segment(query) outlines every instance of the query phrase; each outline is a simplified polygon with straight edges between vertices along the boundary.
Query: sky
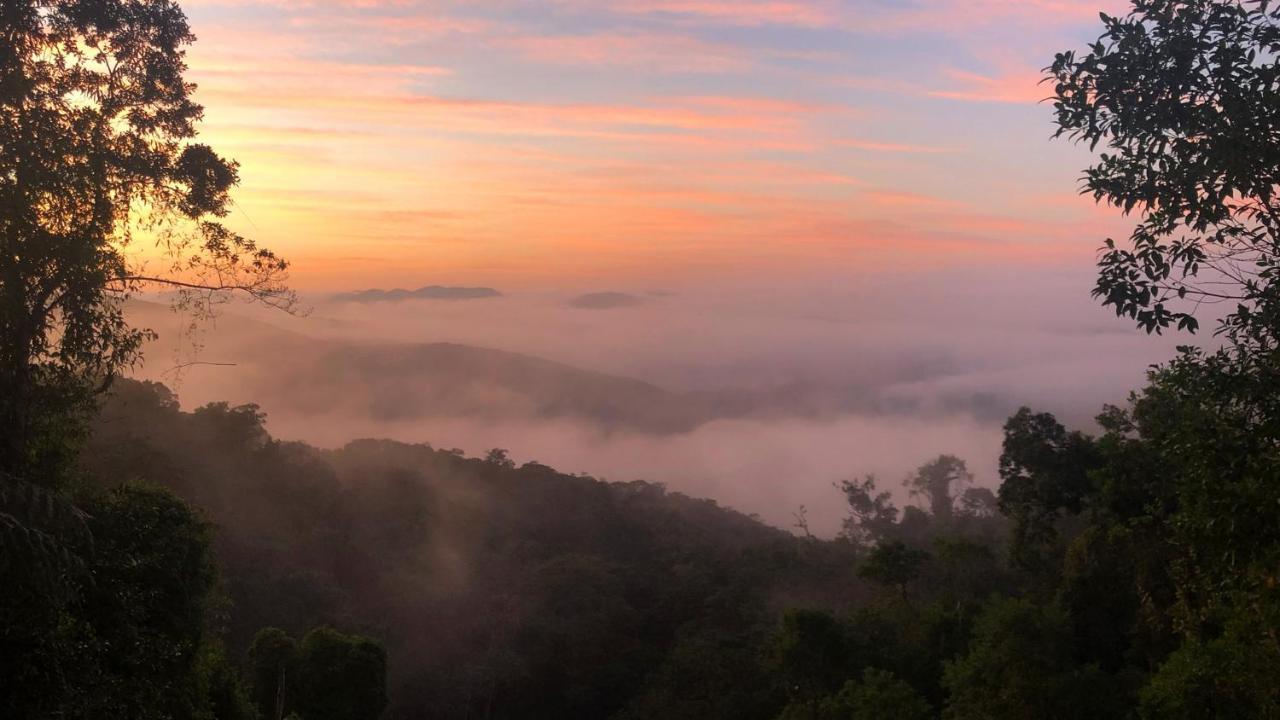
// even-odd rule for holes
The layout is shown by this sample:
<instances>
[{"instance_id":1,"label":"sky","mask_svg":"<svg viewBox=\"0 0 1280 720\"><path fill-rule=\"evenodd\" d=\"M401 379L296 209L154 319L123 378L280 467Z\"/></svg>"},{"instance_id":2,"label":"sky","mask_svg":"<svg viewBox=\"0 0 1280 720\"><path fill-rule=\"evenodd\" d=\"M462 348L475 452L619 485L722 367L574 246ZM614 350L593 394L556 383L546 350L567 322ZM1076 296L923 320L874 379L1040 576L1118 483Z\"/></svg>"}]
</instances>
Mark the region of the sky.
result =
<instances>
[{"instance_id":1,"label":"sky","mask_svg":"<svg viewBox=\"0 0 1280 720\"><path fill-rule=\"evenodd\" d=\"M188 0L182 3L199 40L189 52L190 76L206 109L202 139L241 162L242 183L230 224L293 261L293 283L306 292L443 283L522 289L572 286L681 289L714 283L835 282L852 275L933 272L978 268L1028 271L1089 267L1104 236L1124 230L1114 213L1075 193L1088 153L1051 137L1053 115L1038 73L1058 53L1096 38L1099 12L1123 9L1118 0L492 0L484 3L407 0Z\"/></svg>"},{"instance_id":2,"label":"sky","mask_svg":"<svg viewBox=\"0 0 1280 720\"><path fill-rule=\"evenodd\" d=\"M1132 221L1077 192L1090 152L1053 137L1053 113L1040 72L1058 52L1082 47L1100 33L1099 11L1122 13L1127 0L585 0L184 0L195 35L188 73L206 110L201 139L242 164L229 225L292 260L292 280L308 311L297 317L237 306L275 331L228 320L192 344L184 332L166 332L148 357L147 375L172 384L188 407L219 400L260 403L276 436L335 447L359 436L387 437L480 453L506 447L514 458L618 480L647 479L731 505L786 528L799 505L829 535L843 514L833 481L877 472L899 491L900 478L941 452L965 457L982 485L995 488L1002 420L1024 403L1086 430L1104 403L1119 403L1184 337L1148 338L1092 300L1096 253L1106 237L1126 237ZM441 342L509 351L654 385L669 393L751 398L758 410L709 418L683 432L609 428L597 418L529 413L522 383L480 389L490 406L446 412L436 403L456 382L433 367L402 367L390 378L328 365L333 348L378 345L393 358L405 344ZM494 287L500 294L480 299L353 302L344 292L428 286ZM279 329L335 344L291 346ZM389 397L401 405L393 419L368 409ZM178 378L194 347L205 361ZM340 408L322 416L312 410L318 397Z\"/></svg>"}]
</instances>

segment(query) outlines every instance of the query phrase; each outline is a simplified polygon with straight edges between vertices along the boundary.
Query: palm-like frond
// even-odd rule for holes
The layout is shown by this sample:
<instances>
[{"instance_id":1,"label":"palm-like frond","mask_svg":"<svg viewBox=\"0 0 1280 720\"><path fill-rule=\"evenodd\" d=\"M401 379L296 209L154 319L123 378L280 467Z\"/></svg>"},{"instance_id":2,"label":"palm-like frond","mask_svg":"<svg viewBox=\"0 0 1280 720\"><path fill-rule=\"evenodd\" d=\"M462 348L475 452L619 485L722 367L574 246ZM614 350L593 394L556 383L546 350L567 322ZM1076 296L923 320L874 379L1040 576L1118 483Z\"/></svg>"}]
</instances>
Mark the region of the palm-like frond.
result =
<instances>
[{"instance_id":1,"label":"palm-like frond","mask_svg":"<svg viewBox=\"0 0 1280 720\"><path fill-rule=\"evenodd\" d=\"M82 566L81 554L92 547L92 538L88 526L88 516L58 492L29 482L0 471L0 576L11 578L19 582L24 578L31 582L41 583L50 581L59 574Z\"/></svg>"}]
</instances>

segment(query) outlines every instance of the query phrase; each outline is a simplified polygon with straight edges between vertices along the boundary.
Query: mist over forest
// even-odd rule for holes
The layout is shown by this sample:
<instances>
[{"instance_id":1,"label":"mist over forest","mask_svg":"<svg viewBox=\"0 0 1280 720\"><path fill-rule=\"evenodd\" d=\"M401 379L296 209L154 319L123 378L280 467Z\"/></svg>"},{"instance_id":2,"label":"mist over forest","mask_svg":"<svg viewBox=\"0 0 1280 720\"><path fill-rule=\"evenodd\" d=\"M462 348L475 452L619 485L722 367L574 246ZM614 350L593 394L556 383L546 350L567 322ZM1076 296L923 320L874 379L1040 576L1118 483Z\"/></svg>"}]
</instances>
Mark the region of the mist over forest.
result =
<instances>
[{"instance_id":1,"label":"mist over forest","mask_svg":"<svg viewBox=\"0 0 1280 720\"><path fill-rule=\"evenodd\" d=\"M209 321L170 312L160 297L132 308L137 321L161 332L138 376L168 383L190 409L215 400L259 405L274 435L333 448L358 437L380 437L461 449L474 456L501 447L515 459L621 481L643 479L713 499L786 529L801 506L808 507L814 529L828 536L839 530L840 512L827 501L833 482L868 473L898 480L937 452L966 457L982 484L995 488L1001 424L1024 403L1053 412L1074 426L1089 427L1102 404L1122 402L1147 368L1170 354L1177 340L1133 334L1125 323L1098 312L1086 296L1065 304L1054 287L1086 283L1060 273L1014 280L991 273L952 273L945 277L855 277L802 288L697 287L648 294L643 304L583 309L572 291L508 291L498 295L436 291L436 297L352 302L350 293L306 297L309 313L295 318L232 303Z\"/></svg>"}]
</instances>

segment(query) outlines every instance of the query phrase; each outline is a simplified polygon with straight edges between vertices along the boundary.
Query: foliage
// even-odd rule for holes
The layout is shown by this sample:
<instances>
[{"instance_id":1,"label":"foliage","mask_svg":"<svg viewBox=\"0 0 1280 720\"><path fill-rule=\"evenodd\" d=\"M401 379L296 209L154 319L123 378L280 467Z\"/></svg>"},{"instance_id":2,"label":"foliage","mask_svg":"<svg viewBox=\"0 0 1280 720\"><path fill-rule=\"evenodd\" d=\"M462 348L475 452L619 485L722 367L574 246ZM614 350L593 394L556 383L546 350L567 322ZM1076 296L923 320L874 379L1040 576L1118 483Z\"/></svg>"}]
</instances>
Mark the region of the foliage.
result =
<instances>
[{"instance_id":1,"label":"foliage","mask_svg":"<svg viewBox=\"0 0 1280 720\"><path fill-rule=\"evenodd\" d=\"M90 499L86 506L96 544L89 569L94 583L84 591L83 612L104 657L95 662L99 671L76 679L92 711L84 714L127 717L192 717L202 711L200 664L202 648L208 637L206 618L216 598L216 573L207 525L188 507L166 490L129 484Z\"/></svg>"},{"instance_id":2,"label":"foliage","mask_svg":"<svg viewBox=\"0 0 1280 720\"><path fill-rule=\"evenodd\" d=\"M11 566L6 577L17 580L20 586L0 596L0 618L4 631L0 642L7 681L0 689L0 705L13 717L252 718L235 674L226 663L212 625L221 603L208 528L200 516L167 490L143 485L129 485L87 493L78 504L85 509L66 515L75 522L48 530L64 548L74 548L74 571L55 575L53 586L24 584L30 572ZM91 533L92 546L79 539Z\"/></svg>"},{"instance_id":3,"label":"foliage","mask_svg":"<svg viewBox=\"0 0 1280 720\"><path fill-rule=\"evenodd\" d=\"M318 628L308 632L300 644L295 699L299 713L304 720L377 720L386 705L386 653L380 644L370 638L343 634L329 628Z\"/></svg>"},{"instance_id":4,"label":"foliage","mask_svg":"<svg viewBox=\"0 0 1280 720\"><path fill-rule=\"evenodd\" d=\"M940 522L949 522L958 494L958 487L973 482L973 476L968 470L965 461L953 455L941 455L917 469L904 483L909 488L911 497L924 498L930 514Z\"/></svg>"},{"instance_id":5,"label":"foliage","mask_svg":"<svg viewBox=\"0 0 1280 720\"><path fill-rule=\"evenodd\" d=\"M92 409L93 396L116 372L133 364L148 333L127 324L121 303L131 293L160 282L184 293L179 302L203 311L219 292L239 289L266 303L288 306L293 298L283 285L285 262L220 224L229 207L229 190L237 181L237 166L194 140L202 108L191 99L194 86L185 80L185 48L193 39L181 10L169 0L134 0L90 3L77 0L21 0L5 3L0 20L5 40L0 55L0 258L0 398L0 469L49 483L58 479L57 469L73 454L77 428ZM158 247L167 267L149 268L129 252L132 241L146 236Z\"/></svg>"},{"instance_id":6,"label":"foliage","mask_svg":"<svg viewBox=\"0 0 1280 720\"><path fill-rule=\"evenodd\" d=\"M947 717L955 720L997 718L1073 718L1118 717L1123 715L1110 679L1093 666L1076 666L1072 654L1072 642L1065 615L1055 605L1042 606L1025 600L1001 599L993 602L982 615L974 632L971 651L946 665L945 682L949 695Z\"/></svg>"},{"instance_id":7,"label":"foliage","mask_svg":"<svg viewBox=\"0 0 1280 720\"><path fill-rule=\"evenodd\" d=\"M837 695L824 703L820 715L836 720L883 718L893 718L897 720L927 720L935 716L932 708L911 686L899 679L891 673L873 668L868 668L859 680L849 680Z\"/></svg>"},{"instance_id":8,"label":"foliage","mask_svg":"<svg viewBox=\"0 0 1280 720\"><path fill-rule=\"evenodd\" d=\"M860 544L873 544L889 533L898 520L898 509L892 505L890 492L877 490L877 479L870 475L860 480L844 480L837 487L844 494L850 513L843 526L844 536Z\"/></svg>"},{"instance_id":9,"label":"foliage","mask_svg":"<svg viewBox=\"0 0 1280 720\"><path fill-rule=\"evenodd\" d=\"M867 559L858 571L860 576L880 584L896 588L904 595L908 584L918 577L922 566L929 558L929 553L909 547L899 540L878 545L873 549Z\"/></svg>"},{"instance_id":10,"label":"foliage","mask_svg":"<svg viewBox=\"0 0 1280 720\"><path fill-rule=\"evenodd\" d=\"M1141 708L1143 718L1177 720L1269 718L1280 716L1280 692L1275 681L1276 668L1280 666L1280 655L1274 648L1256 643L1235 633L1209 641L1193 640L1174 652L1154 676L1142 693Z\"/></svg>"},{"instance_id":11,"label":"foliage","mask_svg":"<svg viewBox=\"0 0 1280 720\"><path fill-rule=\"evenodd\" d=\"M254 638L246 656L245 680L250 690L251 700L259 715L266 720L280 720L291 712L294 706L290 690L297 677L299 658L299 651L296 641L280 628L263 628Z\"/></svg>"},{"instance_id":12,"label":"foliage","mask_svg":"<svg viewBox=\"0 0 1280 720\"><path fill-rule=\"evenodd\" d=\"M1010 551L1014 561L1027 568L1041 564L1057 544L1059 521L1064 514L1075 515L1081 512L1086 496L1092 489L1089 473L1097 463L1092 442L1081 433L1067 431L1053 416L1046 413L1034 413L1024 406L1004 425L1004 439L999 464L1002 481L999 491L1000 510L1014 520L1013 539Z\"/></svg>"},{"instance_id":13,"label":"foliage","mask_svg":"<svg viewBox=\"0 0 1280 720\"><path fill-rule=\"evenodd\" d=\"M1274 520L1280 496L1276 449L1280 433L1280 351L1276 350L1280 316L1275 272L1280 233L1276 188L1280 173L1274 109L1280 89L1280 8L1264 1L1142 0L1123 18L1103 17L1104 33L1084 56L1061 52L1048 71L1054 83L1059 134L1109 148L1085 174L1086 192L1142 217L1125 250L1108 240L1095 293L1118 312L1155 331L1173 325L1196 328L1188 309L1171 309L1180 301L1225 305L1222 348L1214 352L1182 347L1174 360L1149 372L1148 385L1132 397L1129 409L1108 409L1099 420L1106 432L1097 442L1089 494L1081 505L1091 530L1073 563L1088 580L1065 585L1070 600L1083 609L1100 603L1083 589L1090 585L1130 586L1109 622L1086 622L1095 629L1135 623L1140 652L1151 662L1165 662L1143 694L1145 709L1186 716L1189 698L1219 695L1260 713L1264 706L1206 674L1206 658L1231 655L1242 663L1280 651L1280 597L1274 570L1280 560L1280 538ZM1096 546L1121 565L1099 574L1104 554Z\"/></svg>"},{"instance_id":14,"label":"foliage","mask_svg":"<svg viewBox=\"0 0 1280 720\"><path fill-rule=\"evenodd\" d=\"M29 583L55 595L65 572L83 569L81 553L93 544L85 513L57 492L0 472L0 572L9 577L22 577Z\"/></svg>"},{"instance_id":15,"label":"foliage","mask_svg":"<svg viewBox=\"0 0 1280 720\"><path fill-rule=\"evenodd\" d=\"M166 483L209 514L218 527L218 548L231 605L228 644L237 655L247 650L261 627L276 627L295 638L315 626L330 625L387 638L389 715L524 717L688 715L699 706L699 717L773 716L783 695L763 668L762 647L776 620L771 600L792 595L827 606L867 589L855 575L853 549L846 542L817 542L811 547L740 514L645 483L607 483L528 464L517 469L424 446L364 440L330 452L270 439L257 409L216 404L184 413L163 386L121 381L110 392L80 465L85 474L107 484L132 475ZM272 691L250 657L245 672L256 706L273 708ZM708 683L724 689L717 695L677 674L693 668Z\"/></svg>"},{"instance_id":16,"label":"foliage","mask_svg":"<svg viewBox=\"0 0 1280 720\"><path fill-rule=\"evenodd\" d=\"M1135 0L1131 14L1120 17L1103 16L1104 34L1083 53L1060 52L1047 72L1053 87L1058 135L1107 149L1084 175L1084 192L1141 218L1126 247L1107 239L1094 296L1150 332L1173 326L1194 330L1199 325L1192 312L1202 303L1223 303L1229 310L1223 325L1232 337L1274 346L1276 323L1276 263L1280 246L1280 144L1275 107L1280 98L1280 9L1266 0Z\"/></svg>"}]
</instances>

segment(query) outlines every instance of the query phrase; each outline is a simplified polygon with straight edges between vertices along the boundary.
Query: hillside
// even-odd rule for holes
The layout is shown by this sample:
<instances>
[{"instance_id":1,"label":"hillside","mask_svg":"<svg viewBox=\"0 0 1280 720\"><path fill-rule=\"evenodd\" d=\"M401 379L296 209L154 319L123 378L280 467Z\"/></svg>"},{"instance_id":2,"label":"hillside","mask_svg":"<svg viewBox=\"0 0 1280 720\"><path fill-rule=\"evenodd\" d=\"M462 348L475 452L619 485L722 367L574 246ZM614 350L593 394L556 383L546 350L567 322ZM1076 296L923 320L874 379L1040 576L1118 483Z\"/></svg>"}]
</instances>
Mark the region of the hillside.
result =
<instances>
[{"instance_id":1,"label":"hillside","mask_svg":"<svg viewBox=\"0 0 1280 720\"><path fill-rule=\"evenodd\" d=\"M412 343L361 342L315 338L247 318L230 316L186 335L183 320L160 304L136 302L129 309L136 323L158 330L163 341L152 345L141 378L171 382L180 368L184 394L198 403L226 398L258 404L271 413L323 419L332 416L390 422L437 418L501 419L507 421L560 419L584 422L604 430L625 430L660 434L686 431L727 411L707 396L671 392L640 380L595 372L528 355L446 342Z\"/></svg>"},{"instance_id":2,"label":"hillside","mask_svg":"<svg viewBox=\"0 0 1280 720\"><path fill-rule=\"evenodd\" d=\"M297 634L318 624L354 628L385 639L391 659L391 717L465 717L484 708L488 717L608 717L644 697L647 680L687 635L725 634L756 668L753 644L763 640L781 607L797 602L833 606L859 594L848 545L812 546L739 513L644 482L608 483L530 463L517 468L498 454L484 461L421 445L363 439L331 452L272 440L252 408L213 404L187 414L164 386L120 381L103 411L81 461L84 472L104 487L131 479L166 485L201 510L216 527L216 545L231 603L229 643L240 654L258 629L275 625ZM748 709L764 699L725 676L726 691L746 692L737 708L752 716Z\"/></svg>"}]
</instances>

